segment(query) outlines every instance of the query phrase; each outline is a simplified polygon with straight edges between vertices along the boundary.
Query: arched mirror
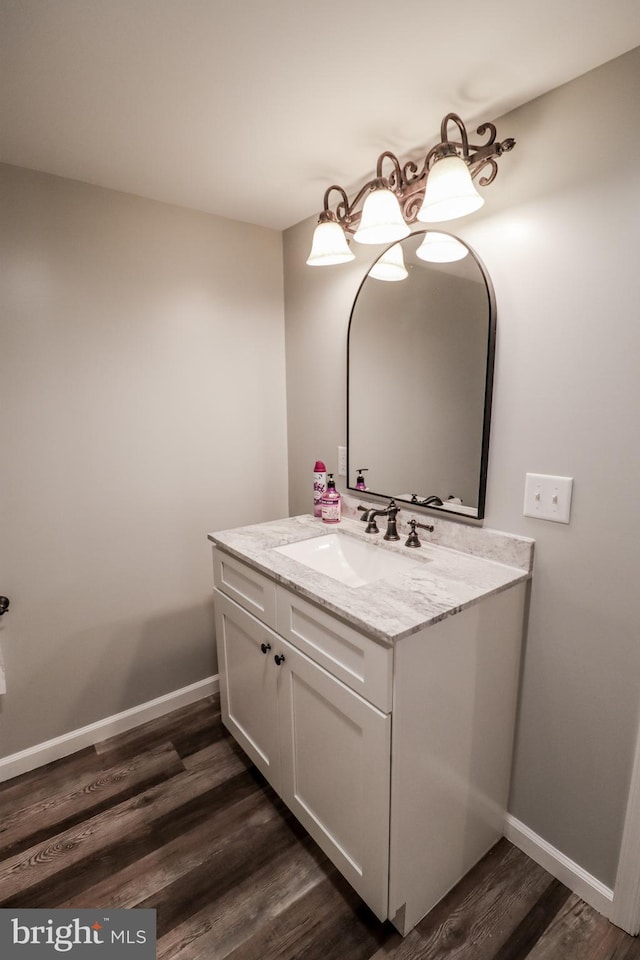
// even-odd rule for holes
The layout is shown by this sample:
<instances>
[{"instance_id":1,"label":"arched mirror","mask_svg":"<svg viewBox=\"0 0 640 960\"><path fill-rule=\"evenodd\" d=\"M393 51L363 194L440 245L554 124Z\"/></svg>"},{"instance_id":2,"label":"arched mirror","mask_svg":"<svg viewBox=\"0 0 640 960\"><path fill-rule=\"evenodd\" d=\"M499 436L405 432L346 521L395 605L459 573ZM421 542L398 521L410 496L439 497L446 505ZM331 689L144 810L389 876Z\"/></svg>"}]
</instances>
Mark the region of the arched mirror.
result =
<instances>
[{"instance_id":1,"label":"arched mirror","mask_svg":"<svg viewBox=\"0 0 640 960\"><path fill-rule=\"evenodd\" d=\"M482 262L468 245L449 234L419 231L389 248L377 260L359 287L350 315L348 338L347 440L348 448L347 487L357 491L360 467L369 492L468 517L483 518L484 512L495 344L495 306L492 286ZM450 250L430 249L439 238ZM401 278L390 282L375 275L387 273ZM424 257L457 257L444 263ZM400 255L404 265L393 266Z\"/></svg>"}]
</instances>

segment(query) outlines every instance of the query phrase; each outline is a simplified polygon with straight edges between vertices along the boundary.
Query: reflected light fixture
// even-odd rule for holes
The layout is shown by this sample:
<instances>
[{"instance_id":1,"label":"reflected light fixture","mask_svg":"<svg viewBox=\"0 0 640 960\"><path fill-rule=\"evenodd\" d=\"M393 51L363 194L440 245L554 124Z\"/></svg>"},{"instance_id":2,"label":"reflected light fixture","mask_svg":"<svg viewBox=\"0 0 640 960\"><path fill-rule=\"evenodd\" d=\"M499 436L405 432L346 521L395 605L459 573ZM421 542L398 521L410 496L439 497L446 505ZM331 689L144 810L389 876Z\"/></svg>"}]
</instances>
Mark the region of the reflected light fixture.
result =
<instances>
[{"instance_id":1,"label":"reflected light fixture","mask_svg":"<svg viewBox=\"0 0 640 960\"><path fill-rule=\"evenodd\" d=\"M453 235L432 231L427 231L423 241L416 251L416 256L425 261L436 263L447 263L461 260L468 255L468 248Z\"/></svg>"},{"instance_id":2,"label":"reflected light fixture","mask_svg":"<svg viewBox=\"0 0 640 960\"><path fill-rule=\"evenodd\" d=\"M485 144L470 144L464 122L454 113L448 113L441 122L441 141L428 151L421 165L411 160L401 164L395 154L386 150L378 157L375 178L367 182L351 201L342 187L334 184L325 191L323 206L314 235L311 254L307 260L308 265L325 265L345 262L354 258L349 248L349 236L364 244L394 243L411 233L408 225L418 220L425 222L441 222L457 218L477 210L485 202L472 181L477 180L480 187L493 183L498 171L497 159L515 146L515 139L496 140L497 133L495 125L489 122L482 123L476 130L478 136L487 138ZM449 137L449 125L456 127L459 138L453 139ZM382 174L386 162L391 167L387 177ZM330 201L335 192L338 196L332 207Z\"/></svg>"},{"instance_id":3,"label":"reflected light fixture","mask_svg":"<svg viewBox=\"0 0 640 960\"><path fill-rule=\"evenodd\" d=\"M387 281L399 281L404 279L409 275L404 262L404 257L401 245L396 243L382 254L382 255L370 269L368 275L376 279Z\"/></svg>"}]
</instances>

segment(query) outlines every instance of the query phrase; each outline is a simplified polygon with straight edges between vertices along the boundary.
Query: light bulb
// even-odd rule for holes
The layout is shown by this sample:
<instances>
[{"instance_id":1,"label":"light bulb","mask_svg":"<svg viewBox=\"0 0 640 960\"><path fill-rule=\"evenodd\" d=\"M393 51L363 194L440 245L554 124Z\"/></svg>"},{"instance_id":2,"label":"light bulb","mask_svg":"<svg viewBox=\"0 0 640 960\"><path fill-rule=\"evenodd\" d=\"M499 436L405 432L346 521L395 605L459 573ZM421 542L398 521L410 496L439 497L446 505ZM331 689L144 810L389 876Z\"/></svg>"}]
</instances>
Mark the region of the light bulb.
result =
<instances>
[{"instance_id":1,"label":"light bulb","mask_svg":"<svg viewBox=\"0 0 640 960\"><path fill-rule=\"evenodd\" d=\"M356 257L349 248L343 229L337 221L321 220L317 225L314 232L311 251L306 263L313 266L338 264L352 260Z\"/></svg>"},{"instance_id":2,"label":"light bulb","mask_svg":"<svg viewBox=\"0 0 640 960\"><path fill-rule=\"evenodd\" d=\"M484 201L473 185L469 169L463 159L456 155L448 155L436 161L427 176L426 188L423 204L416 218L423 222L439 222L454 219L468 214L480 208Z\"/></svg>"},{"instance_id":3,"label":"light bulb","mask_svg":"<svg viewBox=\"0 0 640 960\"><path fill-rule=\"evenodd\" d=\"M354 235L354 239L360 243L373 244L393 243L409 235L410 229L404 220L397 197L389 188L374 189L366 198L363 207L360 223Z\"/></svg>"}]
</instances>

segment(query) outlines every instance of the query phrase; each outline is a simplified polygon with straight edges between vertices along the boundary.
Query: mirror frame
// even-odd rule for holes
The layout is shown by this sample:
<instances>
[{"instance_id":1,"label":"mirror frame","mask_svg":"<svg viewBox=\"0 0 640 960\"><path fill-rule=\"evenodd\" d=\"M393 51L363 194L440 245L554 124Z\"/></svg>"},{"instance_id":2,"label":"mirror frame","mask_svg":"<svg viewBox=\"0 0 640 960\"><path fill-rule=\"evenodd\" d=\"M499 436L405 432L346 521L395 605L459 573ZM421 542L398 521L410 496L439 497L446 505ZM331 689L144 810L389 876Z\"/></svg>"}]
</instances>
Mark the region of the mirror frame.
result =
<instances>
[{"instance_id":1,"label":"mirror frame","mask_svg":"<svg viewBox=\"0 0 640 960\"><path fill-rule=\"evenodd\" d=\"M443 513L462 521L484 520L485 510L491 417L495 359L497 317L494 288L484 263L473 248L459 237L438 228L415 231L404 239L408 240L428 232L447 233L465 246L479 268L486 292L488 309L487 353L485 371L485 389L480 464L476 515L472 515L446 508L446 500L442 506L426 506L396 497L396 501L423 509L433 510L437 514ZM370 265L357 290L350 312L347 336L347 369L346 426L347 464L346 489L353 493L388 498L395 495L380 491L375 491L369 488L365 492L349 485L350 473L350 393L351 343L352 323L359 296L373 266L393 244L389 244Z\"/></svg>"}]
</instances>

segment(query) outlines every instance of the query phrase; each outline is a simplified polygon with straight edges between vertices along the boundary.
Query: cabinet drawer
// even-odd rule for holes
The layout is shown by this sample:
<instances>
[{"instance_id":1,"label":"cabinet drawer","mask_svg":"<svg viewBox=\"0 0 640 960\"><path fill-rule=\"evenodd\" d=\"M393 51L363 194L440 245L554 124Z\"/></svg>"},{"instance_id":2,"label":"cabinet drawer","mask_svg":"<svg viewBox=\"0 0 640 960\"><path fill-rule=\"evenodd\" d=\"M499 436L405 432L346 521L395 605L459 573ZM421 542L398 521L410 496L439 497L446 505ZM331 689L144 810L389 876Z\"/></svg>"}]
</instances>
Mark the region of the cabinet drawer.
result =
<instances>
[{"instance_id":1,"label":"cabinet drawer","mask_svg":"<svg viewBox=\"0 0 640 960\"><path fill-rule=\"evenodd\" d=\"M390 712L392 703L392 649L378 644L314 605L279 586L277 592L277 632L343 682L385 713Z\"/></svg>"},{"instance_id":2,"label":"cabinet drawer","mask_svg":"<svg viewBox=\"0 0 640 960\"><path fill-rule=\"evenodd\" d=\"M214 584L217 588L269 626L276 628L276 587L275 583L255 570L216 547L213 547Z\"/></svg>"}]
</instances>

